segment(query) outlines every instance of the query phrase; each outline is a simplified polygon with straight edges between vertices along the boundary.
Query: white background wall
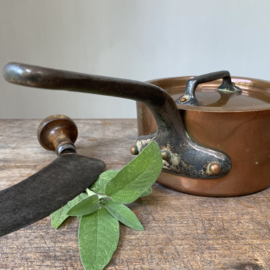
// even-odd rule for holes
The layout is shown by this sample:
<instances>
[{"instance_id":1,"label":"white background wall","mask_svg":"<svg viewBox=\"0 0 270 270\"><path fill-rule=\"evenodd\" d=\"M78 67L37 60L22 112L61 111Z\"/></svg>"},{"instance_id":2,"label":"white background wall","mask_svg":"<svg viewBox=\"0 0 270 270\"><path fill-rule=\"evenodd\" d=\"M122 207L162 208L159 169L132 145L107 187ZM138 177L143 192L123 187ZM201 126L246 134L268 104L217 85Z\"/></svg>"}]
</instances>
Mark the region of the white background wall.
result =
<instances>
[{"instance_id":1,"label":"white background wall","mask_svg":"<svg viewBox=\"0 0 270 270\"><path fill-rule=\"evenodd\" d=\"M0 0L0 69L8 62L13 61L48 67L101 75L140 80L147 80L165 77L195 75L226 69L234 75L270 80L270 0L127 0L17 0ZM59 91L54 91L26 88L6 83L1 75L0 82L0 118L43 118L52 114L61 113L74 118L136 118L135 102L124 99Z\"/></svg>"}]
</instances>

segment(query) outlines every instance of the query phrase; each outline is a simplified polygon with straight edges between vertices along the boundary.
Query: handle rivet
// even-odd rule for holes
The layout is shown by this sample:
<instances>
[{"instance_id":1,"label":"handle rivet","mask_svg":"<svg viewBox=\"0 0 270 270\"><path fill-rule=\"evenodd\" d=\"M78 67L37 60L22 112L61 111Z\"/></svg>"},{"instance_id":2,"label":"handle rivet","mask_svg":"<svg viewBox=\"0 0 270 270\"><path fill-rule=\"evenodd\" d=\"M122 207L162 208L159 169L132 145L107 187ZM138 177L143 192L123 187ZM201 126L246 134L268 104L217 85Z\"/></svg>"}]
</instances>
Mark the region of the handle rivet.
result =
<instances>
[{"instance_id":1,"label":"handle rivet","mask_svg":"<svg viewBox=\"0 0 270 270\"><path fill-rule=\"evenodd\" d=\"M221 170L221 168L219 164L217 163L212 163L209 168L209 172L210 170L211 174L216 175L220 174Z\"/></svg>"},{"instance_id":2,"label":"handle rivet","mask_svg":"<svg viewBox=\"0 0 270 270\"><path fill-rule=\"evenodd\" d=\"M169 152L166 150L162 150L161 152L162 158L163 160L167 160L168 161L169 160L171 156Z\"/></svg>"},{"instance_id":3,"label":"handle rivet","mask_svg":"<svg viewBox=\"0 0 270 270\"><path fill-rule=\"evenodd\" d=\"M187 99L183 97L180 99L180 102L185 102Z\"/></svg>"},{"instance_id":4,"label":"handle rivet","mask_svg":"<svg viewBox=\"0 0 270 270\"><path fill-rule=\"evenodd\" d=\"M138 150L137 146L131 146L130 151L132 155L138 155Z\"/></svg>"}]
</instances>

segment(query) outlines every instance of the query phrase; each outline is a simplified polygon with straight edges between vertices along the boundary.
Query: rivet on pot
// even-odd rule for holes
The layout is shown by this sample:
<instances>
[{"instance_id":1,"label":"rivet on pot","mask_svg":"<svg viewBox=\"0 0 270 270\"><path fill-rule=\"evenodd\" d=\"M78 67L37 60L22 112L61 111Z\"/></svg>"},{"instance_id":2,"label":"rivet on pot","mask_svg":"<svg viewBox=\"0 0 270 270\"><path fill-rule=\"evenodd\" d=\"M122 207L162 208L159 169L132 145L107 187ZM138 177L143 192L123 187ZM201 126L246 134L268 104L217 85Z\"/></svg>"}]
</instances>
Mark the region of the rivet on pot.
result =
<instances>
[{"instance_id":1,"label":"rivet on pot","mask_svg":"<svg viewBox=\"0 0 270 270\"><path fill-rule=\"evenodd\" d=\"M168 160L166 161L170 160L171 156L169 152L166 150L162 150L161 153L163 161L164 160Z\"/></svg>"},{"instance_id":2,"label":"rivet on pot","mask_svg":"<svg viewBox=\"0 0 270 270\"><path fill-rule=\"evenodd\" d=\"M137 146L131 146L130 151L132 155L138 155L138 150Z\"/></svg>"},{"instance_id":3,"label":"rivet on pot","mask_svg":"<svg viewBox=\"0 0 270 270\"><path fill-rule=\"evenodd\" d=\"M211 163L209 166L209 170L210 174L215 175L216 175L220 174L221 170L221 168L219 164L217 163Z\"/></svg>"},{"instance_id":4,"label":"rivet on pot","mask_svg":"<svg viewBox=\"0 0 270 270\"><path fill-rule=\"evenodd\" d=\"M183 97L181 99L180 97L180 102L185 102L187 99Z\"/></svg>"}]
</instances>

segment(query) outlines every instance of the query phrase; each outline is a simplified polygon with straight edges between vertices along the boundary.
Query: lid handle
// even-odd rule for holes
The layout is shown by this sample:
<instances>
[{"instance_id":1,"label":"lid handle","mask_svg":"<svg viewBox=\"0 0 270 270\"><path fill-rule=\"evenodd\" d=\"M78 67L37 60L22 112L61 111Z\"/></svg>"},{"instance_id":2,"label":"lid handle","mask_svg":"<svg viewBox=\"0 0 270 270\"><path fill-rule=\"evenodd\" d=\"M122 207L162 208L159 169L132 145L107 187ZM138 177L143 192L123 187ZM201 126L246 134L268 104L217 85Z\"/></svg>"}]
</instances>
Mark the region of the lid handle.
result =
<instances>
[{"instance_id":1,"label":"lid handle","mask_svg":"<svg viewBox=\"0 0 270 270\"><path fill-rule=\"evenodd\" d=\"M199 103L195 95L195 92L196 88L199 84L208 82L223 78L223 80L222 84L218 87L218 91L224 93L233 94L242 92L241 88L237 86L232 82L231 77L229 71L216 71L218 72L214 72L194 77L189 80L186 86L184 95L174 101L178 104L181 104L199 106Z\"/></svg>"}]
</instances>

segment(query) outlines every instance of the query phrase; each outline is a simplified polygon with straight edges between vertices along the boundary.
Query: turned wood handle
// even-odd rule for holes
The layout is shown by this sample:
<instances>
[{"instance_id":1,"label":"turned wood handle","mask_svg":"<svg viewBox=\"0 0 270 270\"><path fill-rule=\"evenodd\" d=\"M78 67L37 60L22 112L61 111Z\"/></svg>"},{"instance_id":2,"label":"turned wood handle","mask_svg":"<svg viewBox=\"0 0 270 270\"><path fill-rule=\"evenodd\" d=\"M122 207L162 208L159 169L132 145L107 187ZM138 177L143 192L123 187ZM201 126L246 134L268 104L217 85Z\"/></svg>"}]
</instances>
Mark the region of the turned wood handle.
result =
<instances>
[{"instance_id":1,"label":"turned wood handle","mask_svg":"<svg viewBox=\"0 0 270 270\"><path fill-rule=\"evenodd\" d=\"M42 147L46 149L51 151L55 151L58 155L68 150L70 152L75 152L75 148L74 144L77 138L78 134L77 127L73 120L66 116L62 115L52 115L43 120L40 124L38 128L37 135L38 140Z\"/></svg>"}]
</instances>

